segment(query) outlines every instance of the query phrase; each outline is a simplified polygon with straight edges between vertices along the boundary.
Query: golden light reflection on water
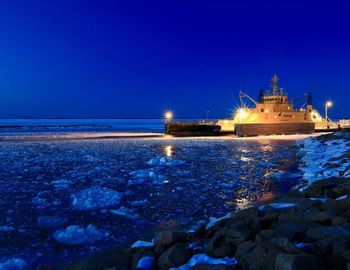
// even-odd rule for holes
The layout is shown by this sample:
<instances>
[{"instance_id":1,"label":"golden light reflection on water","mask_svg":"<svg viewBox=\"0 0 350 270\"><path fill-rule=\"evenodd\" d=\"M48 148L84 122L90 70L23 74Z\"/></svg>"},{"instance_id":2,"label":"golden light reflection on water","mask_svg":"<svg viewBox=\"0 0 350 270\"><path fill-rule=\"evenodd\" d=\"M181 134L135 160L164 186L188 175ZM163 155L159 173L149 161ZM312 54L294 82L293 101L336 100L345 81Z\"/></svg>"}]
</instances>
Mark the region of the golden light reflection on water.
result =
<instances>
[{"instance_id":1,"label":"golden light reflection on water","mask_svg":"<svg viewBox=\"0 0 350 270\"><path fill-rule=\"evenodd\" d=\"M173 146L167 146L165 147L164 148L164 152L167 158L168 157L172 157L173 152L172 147Z\"/></svg>"}]
</instances>

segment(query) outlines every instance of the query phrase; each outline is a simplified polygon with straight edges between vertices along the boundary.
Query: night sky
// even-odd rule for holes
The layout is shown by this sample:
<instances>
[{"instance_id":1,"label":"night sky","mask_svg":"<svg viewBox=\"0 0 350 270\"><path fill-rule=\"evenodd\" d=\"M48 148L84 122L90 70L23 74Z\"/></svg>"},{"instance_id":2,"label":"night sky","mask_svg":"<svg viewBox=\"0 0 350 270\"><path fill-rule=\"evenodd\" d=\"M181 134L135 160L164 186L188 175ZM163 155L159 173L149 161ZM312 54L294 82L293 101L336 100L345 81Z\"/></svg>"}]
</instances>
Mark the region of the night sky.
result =
<instances>
[{"instance_id":1,"label":"night sky","mask_svg":"<svg viewBox=\"0 0 350 270\"><path fill-rule=\"evenodd\" d=\"M226 1L166 1L127 0L123 1L25 0L0 1L0 118L157 118L170 107L178 118L203 118L209 109L211 118L227 118L239 103L238 93L241 88L256 99L259 88L269 88L271 78L276 72L280 79L280 84L293 98L302 97L307 90L313 92L315 105L323 114L323 104L328 98L335 102L329 117L350 117L349 95L350 79L350 1Z\"/></svg>"}]
</instances>

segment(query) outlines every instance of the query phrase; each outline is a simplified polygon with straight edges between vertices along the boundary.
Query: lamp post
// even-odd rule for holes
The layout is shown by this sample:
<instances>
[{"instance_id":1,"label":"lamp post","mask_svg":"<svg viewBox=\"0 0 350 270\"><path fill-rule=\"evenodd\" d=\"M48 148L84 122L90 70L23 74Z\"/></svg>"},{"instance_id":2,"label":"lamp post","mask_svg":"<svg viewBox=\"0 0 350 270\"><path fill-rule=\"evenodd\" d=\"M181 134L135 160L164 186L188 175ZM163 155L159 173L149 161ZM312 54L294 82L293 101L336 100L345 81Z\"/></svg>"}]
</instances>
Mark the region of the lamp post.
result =
<instances>
[{"instance_id":1,"label":"lamp post","mask_svg":"<svg viewBox=\"0 0 350 270\"><path fill-rule=\"evenodd\" d=\"M328 121L328 108L331 107L332 107L333 103L331 101L327 101L325 104L325 119L327 123Z\"/></svg>"},{"instance_id":2,"label":"lamp post","mask_svg":"<svg viewBox=\"0 0 350 270\"><path fill-rule=\"evenodd\" d=\"M171 121L173 117L173 113L170 111L166 111L164 117L165 115L165 119L167 123L171 122Z\"/></svg>"}]
</instances>

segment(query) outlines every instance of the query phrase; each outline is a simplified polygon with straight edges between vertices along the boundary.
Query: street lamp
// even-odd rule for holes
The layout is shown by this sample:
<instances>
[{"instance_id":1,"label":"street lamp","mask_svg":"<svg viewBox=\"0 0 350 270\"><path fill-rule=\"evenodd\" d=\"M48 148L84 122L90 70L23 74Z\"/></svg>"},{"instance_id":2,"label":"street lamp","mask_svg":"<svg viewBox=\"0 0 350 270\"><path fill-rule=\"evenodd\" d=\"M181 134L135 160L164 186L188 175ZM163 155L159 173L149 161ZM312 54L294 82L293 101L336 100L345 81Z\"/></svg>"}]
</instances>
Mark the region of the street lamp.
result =
<instances>
[{"instance_id":1,"label":"street lamp","mask_svg":"<svg viewBox=\"0 0 350 270\"><path fill-rule=\"evenodd\" d=\"M332 107L333 103L331 101L327 101L325 104L325 119L327 123L328 121L328 108L331 107Z\"/></svg>"}]
</instances>

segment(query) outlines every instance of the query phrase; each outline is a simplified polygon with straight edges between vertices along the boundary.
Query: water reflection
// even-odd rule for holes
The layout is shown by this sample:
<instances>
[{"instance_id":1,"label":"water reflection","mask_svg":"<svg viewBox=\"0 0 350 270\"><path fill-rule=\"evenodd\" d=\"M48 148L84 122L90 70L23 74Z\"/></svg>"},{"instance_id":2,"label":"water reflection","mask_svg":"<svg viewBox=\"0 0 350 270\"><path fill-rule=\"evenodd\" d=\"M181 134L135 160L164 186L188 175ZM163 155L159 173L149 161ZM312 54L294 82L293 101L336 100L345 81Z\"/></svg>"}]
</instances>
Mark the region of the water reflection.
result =
<instances>
[{"instance_id":1,"label":"water reflection","mask_svg":"<svg viewBox=\"0 0 350 270\"><path fill-rule=\"evenodd\" d=\"M169 145L169 146L164 147L164 154L167 155L165 156L169 158L172 157L173 152L172 148L173 147Z\"/></svg>"}]
</instances>

